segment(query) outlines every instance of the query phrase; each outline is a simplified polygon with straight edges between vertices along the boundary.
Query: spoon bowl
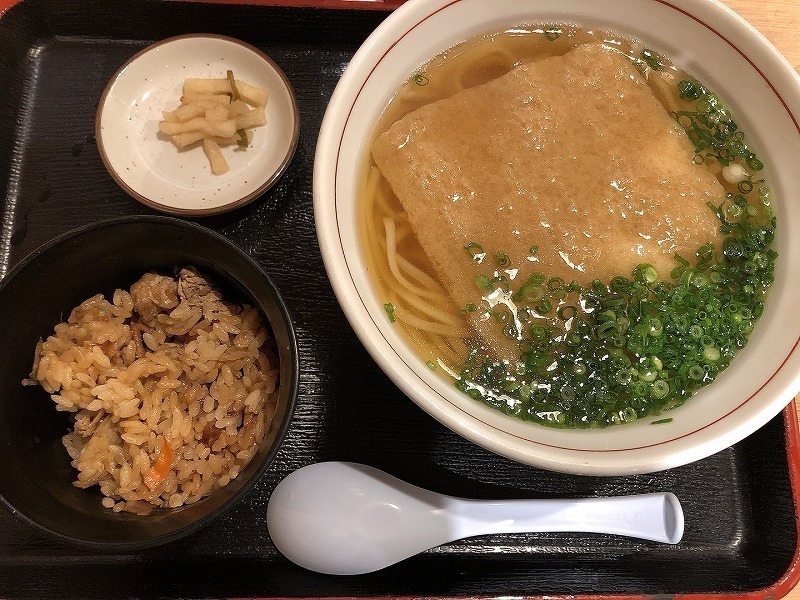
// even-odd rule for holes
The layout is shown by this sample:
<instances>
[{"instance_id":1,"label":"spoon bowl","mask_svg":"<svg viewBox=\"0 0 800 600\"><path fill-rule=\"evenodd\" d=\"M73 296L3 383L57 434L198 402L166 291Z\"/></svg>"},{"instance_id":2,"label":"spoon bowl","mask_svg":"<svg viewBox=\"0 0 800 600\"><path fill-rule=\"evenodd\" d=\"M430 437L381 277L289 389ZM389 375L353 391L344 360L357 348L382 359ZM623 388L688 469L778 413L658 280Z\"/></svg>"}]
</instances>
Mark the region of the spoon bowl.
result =
<instances>
[{"instance_id":1,"label":"spoon bowl","mask_svg":"<svg viewBox=\"0 0 800 600\"><path fill-rule=\"evenodd\" d=\"M456 498L420 488L367 465L343 462L326 462L306 466L287 476L274 490L267 508L267 525L274 544L283 555L300 566L320 573L346 575L369 573L389 566L431 548L466 537L496 533L545 532L584 532L613 534L673 544L678 543L683 535L683 513L679 500L669 492L607 498L509 500L493 501Z\"/></svg>"}]
</instances>

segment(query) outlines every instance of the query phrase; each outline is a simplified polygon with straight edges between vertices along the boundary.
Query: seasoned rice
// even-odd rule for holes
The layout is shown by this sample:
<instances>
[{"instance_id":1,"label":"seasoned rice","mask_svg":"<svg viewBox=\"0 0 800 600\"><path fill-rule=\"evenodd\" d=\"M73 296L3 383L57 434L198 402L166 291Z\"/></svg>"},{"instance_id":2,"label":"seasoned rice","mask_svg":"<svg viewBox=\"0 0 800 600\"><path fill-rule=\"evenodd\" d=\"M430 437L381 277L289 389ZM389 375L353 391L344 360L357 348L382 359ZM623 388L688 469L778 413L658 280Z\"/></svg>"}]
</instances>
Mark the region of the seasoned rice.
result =
<instances>
[{"instance_id":1,"label":"seasoned rice","mask_svg":"<svg viewBox=\"0 0 800 600\"><path fill-rule=\"evenodd\" d=\"M111 301L98 294L86 300L37 347L30 383L38 383L50 394L58 410L74 413L72 430L62 440L78 473L74 484L82 489L97 485L103 495L102 505L113 510L146 513L154 507L176 507L194 502L235 479L256 453L274 417L279 388L278 363L273 341L256 308L226 303L208 281L191 269L182 269L177 277L147 273L127 291L116 290Z\"/></svg>"}]
</instances>

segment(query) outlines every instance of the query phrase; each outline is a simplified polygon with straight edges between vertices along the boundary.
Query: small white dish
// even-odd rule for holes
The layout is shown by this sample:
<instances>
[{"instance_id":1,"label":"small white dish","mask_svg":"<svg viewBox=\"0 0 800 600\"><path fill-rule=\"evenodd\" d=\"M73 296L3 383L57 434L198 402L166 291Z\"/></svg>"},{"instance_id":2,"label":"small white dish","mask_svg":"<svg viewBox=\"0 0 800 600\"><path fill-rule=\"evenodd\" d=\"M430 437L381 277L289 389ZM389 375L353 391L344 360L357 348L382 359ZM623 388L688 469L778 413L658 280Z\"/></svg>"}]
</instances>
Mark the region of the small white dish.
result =
<instances>
[{"instance_id":1,"label":"small white dish","mask_svg":"<svg viewBox=\"0 0 800 600\"><path fill-rule=\"evenodd\" d=\"M299 134L299 114L292 87L284 74L274 61L257 49L241 41L223 36L198 34L173 37L151 45L135 55L117 71L102 94L96 116L96 138L101 157L109 173L124 190L140 202L163 212L181 215L205 215L221 213L241 206L256 198L274 184L286 169L295 151ZM247 149L222 148L231 170L222 175L213 175L201 146L179 150L158 131L163 111L177 109L186 78L225 78L227 70L232 70L237 79L268 90L267 124L254 129L253 141Z\"/></svg>"}]
</instances>

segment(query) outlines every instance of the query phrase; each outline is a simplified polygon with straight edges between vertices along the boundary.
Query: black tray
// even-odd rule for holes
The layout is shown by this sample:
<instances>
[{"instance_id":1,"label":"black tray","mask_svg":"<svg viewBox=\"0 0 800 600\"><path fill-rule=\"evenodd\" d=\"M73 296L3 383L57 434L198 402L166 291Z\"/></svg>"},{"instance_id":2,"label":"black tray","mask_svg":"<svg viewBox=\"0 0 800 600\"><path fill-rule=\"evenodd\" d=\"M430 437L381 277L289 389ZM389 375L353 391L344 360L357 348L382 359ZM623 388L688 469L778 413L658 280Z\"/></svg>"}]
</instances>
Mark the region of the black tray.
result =
<instances>
[{"instance_id":1,"label":"black tray","mask_svg":"<svg viewBox=\"0 0 800 600\"><path fill-rule=\"evenodd\" d=\"M6 511L0 509L0 597L412 596L541 595L707 595L718 592L751 598L782 595L797 578L796 475L797 431L788 411L736 446L692 465L650 475L608 478L570 476L543 471L500 458L460 438L421 411L392 384L363 349L344 318L327 280L314 233L311 189L313 152L325 105L348 59L386 12L177 2L160 0L96 2L24 0L6 12L0 20L0 184L3 199L0 229L0 269L4 272L40 244L69 229L109 217L152 212L124 194L103 168L93 137L95 108L107 80L126 59L151 42L178 34L204 32L235 36L261 49L277 61L295 87L302 123L299 147L290 168L275 187L259 199L235 212L198 221L232 239L265 267L284 294L295 321L301 353L300 393L295 419L274 467L239 506L208 527L185 539L157 549L122 555L101 554L53 542ZM603 535L549 534L486 536L442 546L379 573L351 578L321 576L296 567L277 553L268 536L264 513L272 489L283 477L300 466L325 459L370 463L418 485L449 494L481 498L593 496L668 490L677 493L685 508L686 536L675 547Z\"/></svg>"}]
</instances>

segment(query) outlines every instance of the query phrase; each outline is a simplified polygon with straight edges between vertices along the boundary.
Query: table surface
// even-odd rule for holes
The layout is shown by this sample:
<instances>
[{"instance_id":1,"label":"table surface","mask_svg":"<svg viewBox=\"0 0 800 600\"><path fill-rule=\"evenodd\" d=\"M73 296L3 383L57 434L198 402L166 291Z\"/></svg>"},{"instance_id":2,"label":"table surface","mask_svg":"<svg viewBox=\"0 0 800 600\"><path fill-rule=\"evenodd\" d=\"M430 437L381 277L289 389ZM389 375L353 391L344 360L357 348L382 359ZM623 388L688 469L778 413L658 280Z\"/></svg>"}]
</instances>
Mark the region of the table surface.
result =
<instances>
[{"instance_id":1,"label":"table surface","mask_svg":"<svg viewBox=\"0 0 800 600\"><path fill-rule=\"evenodd\" d=\"M800 69L800 36L796 35L797 27L800 23L800 0L723 0L724 4L728 5L751 23L775 45L796 69Z\"/></svg>"}]
</instances>

